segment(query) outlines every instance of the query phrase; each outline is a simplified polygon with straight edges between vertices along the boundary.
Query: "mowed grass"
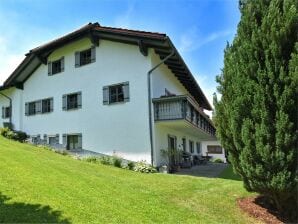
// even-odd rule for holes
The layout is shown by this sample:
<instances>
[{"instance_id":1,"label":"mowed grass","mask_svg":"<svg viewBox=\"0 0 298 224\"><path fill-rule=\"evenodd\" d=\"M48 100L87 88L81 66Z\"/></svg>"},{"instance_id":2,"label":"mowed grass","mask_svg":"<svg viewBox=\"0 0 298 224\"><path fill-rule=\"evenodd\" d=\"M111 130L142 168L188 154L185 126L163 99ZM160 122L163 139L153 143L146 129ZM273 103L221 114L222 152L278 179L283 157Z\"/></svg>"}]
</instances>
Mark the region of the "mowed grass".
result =
<instances>
[{"instance_id":1,"label":"mowed grass","mask_svg":"<svg viewBox=\"0 0 298 224\"><path fill-rule=\"evenodd\" d=\"M219 178L227 179L232 180L236 180L241 181L241 177L238 175L234 173L233 168L230 164L229 164L227 168L219 175Z\"/></svg>"},{"instance_id":2,"label":"mowed grass","mask_svg":"<svg viewBox=\"0 0 298 224\"><path fill-rule=\"evenodd\" d=\"M143 174L108 166L84 162L43 149L36 147L11 141L0 137L0 222L61 223L180 223L251 223L255 221L242 213L236 205L236 198L250 195L243 189L241 181L214 179L162 174Z\"/></svg>"}]
</instances>

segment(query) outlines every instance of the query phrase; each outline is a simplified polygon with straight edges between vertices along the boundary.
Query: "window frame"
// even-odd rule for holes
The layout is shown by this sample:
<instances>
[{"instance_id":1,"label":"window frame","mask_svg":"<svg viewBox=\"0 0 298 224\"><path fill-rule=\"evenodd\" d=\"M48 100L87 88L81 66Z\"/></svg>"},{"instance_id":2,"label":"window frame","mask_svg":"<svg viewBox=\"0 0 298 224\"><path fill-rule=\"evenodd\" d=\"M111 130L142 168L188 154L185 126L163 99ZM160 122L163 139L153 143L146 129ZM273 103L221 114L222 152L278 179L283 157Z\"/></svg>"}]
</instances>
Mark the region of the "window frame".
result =
<instances>
[{"instance_id":1,"label":"window frame","mask_svg":"<svg viewBox=\"0 0 298 224\"><path fill-rule=\"evenodd\" d=\"M194 152L194 141L190 140L189 141L189 152L193 154Z\"/></svg>"},{"instance_id":2,"label":"window frame","mask_svg":"<svg viewBox=\"0 0 298 224\"><path fill-rule=\"evenodd\" d=\"M109 86L109 103L112 104L119 103L123 103L124 101L124 92L123 88L124 84L122 83L120 84ZM115 90L115 94L112 94L112 90ZM115 97L114 101L113 99L112 101L112 97ZM120 93L119 91L120 89Z\"/></svg>"},{"instance_id":3,"label":"window frame","mask_svg":"<svg viewBox=\"0 0 298 224\"><path fill-rule=\"evenodd\" d=\"M207 150L208 154L223 154L223 148L219 145L207 145ZM216 148L214 151L215 146ZM210 150L211 147L212 150ZM216 150L219 149L221 150Z\"/></svg>"},{"instance_id":4,"label":"window frame","mask_svg":"<svg viewBox=\"0 0 298 224\"><path fill-rule=\"evenodd\" d=\"M78 101L78 93L71 93L73 94L68 94L67 97L67 107L66 105L67 109L68 110L73 110L78 109L78 104L79 106ZM75 98L75 102L70 101L71 99L71 97L74 97Z\"/></svg>"},{"instance_id":5,"label":"window frame","mask_svg":"<svg viewBox=\"0 0 298 224\"><path fill-rule=\"evenodd\" d=\"M51 62L51 75L54 75L62 72L62 58L59 59ZM56 64L59 63L59 67L58 71L54 71L54 65Z\"/></svg>"},{"instance_id":6,"label":"window frame","mask_svg":"<svg viewBox=\"0 0 298 224\"><path fill-rule=\"evenodd\" d=\"M197 154L202 154L201 143L202 142L196 142L196 150Z\"/></svg>"},{"instance_id":7,"label":"window frame","mask_svg":"<svg viewBox=\"0 0 298 224\"><path fill-rule=\"evenodd\" d=\"M47 99L42 99L41 102L41 112L42 114L49 113L53 111L53 108L51 108L51 101L53 101L53 98L45 98ZM46 106L48 107L48 111L45 111L44 108L44 101L50 101L47 103L50 103ZM53 103L52 104L53 106Z\"/></svg>"},{"instance_id":8,"label":"window frame","mask_svg":"<svg viewBox=\"0 0 298 224\"><path fill-rule=\"evenodd\" d=\"M103 87L103 104L106 105L122 104L130 101L130 86L129 81L125 81L127 82L123 82L115 84L104 86ZM116 98L115 100L112 100L112 96L111 92L113 88L116 88L116 93L114 94ZM121 93L119 90L121 87ZM122 100L119 100L120 99Z\"/></svg>"},{"instance_id":9,"label":"window frame","mask_svg":"<svg viewBox=\"0 0 298 224\"><path fill-rule=\"evenodd\" d=\"M36 102L38 101L31 101L33 102L28 102L28 116L32 116L37 114L37 109ZM30 110L30 106L31 106L34 105L34 112Z\"/></svg>"},{"instance_id":10,"label":"window frame","mask_svg":"<svg viewBox=\"0 0 298 224\"><path fill-rule=\"evenodd\" d=\"M82 66L92 63L92 49L90 48L83 50L79 52L80 62L80 66ZM83 61L82 56L82 55L87 54L85 53L90 52L90 56L87 58L88 60L86 63L86 57Z\"/></svg>"}]
</instances>

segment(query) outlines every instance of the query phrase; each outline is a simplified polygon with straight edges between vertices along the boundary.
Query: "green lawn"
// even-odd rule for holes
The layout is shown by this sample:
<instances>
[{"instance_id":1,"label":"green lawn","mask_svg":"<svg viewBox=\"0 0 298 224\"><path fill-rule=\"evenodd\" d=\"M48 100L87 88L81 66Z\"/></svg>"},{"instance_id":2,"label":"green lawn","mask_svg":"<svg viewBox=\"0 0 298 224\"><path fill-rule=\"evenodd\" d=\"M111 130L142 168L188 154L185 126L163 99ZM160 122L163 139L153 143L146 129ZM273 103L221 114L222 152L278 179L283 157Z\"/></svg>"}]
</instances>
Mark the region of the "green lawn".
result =
<instances>
[{"instance_id":1,"label":"green lawn","mask_svg":"<svg viewBox=\"0 0 298 224\"><path fill-rule=\"evenodd\" d=\"M250 223L254 221L239 210L236 206L236 198L250 195L243 189L241 181L221 179L213 179L160 174L143 174L112 167L84 162L43 149L25 144L16 143L0 137L0 222L20 222L43 223L48 222L55 223L59 222L72 223L208 223Z\"/></svg>"},{"instance_id":2,"label":"green lawn","mask_svg":"<svg viewBox=\"0 0 298 224\"><path fill-rule=\"evenodd\" d=\"M236 180L241 181L241 177L239 175L235 174L231 165L229 164L227 168L219 175L219 178L227 179L232 180Z\"/></svg>"}]
</instances>

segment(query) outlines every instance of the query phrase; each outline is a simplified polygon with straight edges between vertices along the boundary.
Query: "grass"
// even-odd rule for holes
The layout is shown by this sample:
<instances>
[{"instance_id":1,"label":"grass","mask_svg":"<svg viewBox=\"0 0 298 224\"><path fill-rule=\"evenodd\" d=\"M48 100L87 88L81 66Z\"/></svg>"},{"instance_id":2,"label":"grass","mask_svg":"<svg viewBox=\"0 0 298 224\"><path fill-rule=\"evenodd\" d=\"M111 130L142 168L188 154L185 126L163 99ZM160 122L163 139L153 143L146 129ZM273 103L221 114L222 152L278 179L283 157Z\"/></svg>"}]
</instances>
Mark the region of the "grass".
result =
<instances>
[{"instance_id":1,"label":"grass","mask_svg":"<svg viewBox=\"0 0 298 224\"><path fill-rule=\"evenodd\" d=\"M241 181L237 181L217 178L211 179L185 176L158 174L143 174L113 167L76 160L67 156L63 156L44 149L11 141L0 137L0 222L14 223L19 222L44 223L48 222L55 223L191 223L251 223L255 221L242 213L235 203L237 198L250 195L243 189Z\"/></svg>"},{"instance_id":2,"label":"grass","mask_svg":"<svg viewBox=\"0 0 298 224\"><path fill-rule=\"evenodd\" d=\"M233 168L230 164L229 164L227 168L219 175L219 179L220 178L226 179L233 180L241 181L241 177L238 175L234 173Z\"/></svg>"}]
</instances>

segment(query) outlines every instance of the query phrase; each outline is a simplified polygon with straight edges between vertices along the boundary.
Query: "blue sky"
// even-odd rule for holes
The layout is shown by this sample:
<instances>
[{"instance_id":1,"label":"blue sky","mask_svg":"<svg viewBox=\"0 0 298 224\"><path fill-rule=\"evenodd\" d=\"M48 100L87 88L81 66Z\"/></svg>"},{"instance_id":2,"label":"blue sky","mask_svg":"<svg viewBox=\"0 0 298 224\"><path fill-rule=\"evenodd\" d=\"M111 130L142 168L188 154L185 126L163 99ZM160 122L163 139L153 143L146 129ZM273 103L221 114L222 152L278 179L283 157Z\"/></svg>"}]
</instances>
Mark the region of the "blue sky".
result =
<instances>
[{"instance_id":1,"label":"blue sky","mask_svg":"<svg viewBox=\"0 0 298 224\"><path fill-rule=\"evenodd\" d=\"M233 40L240 17L238 6L238 0L182 0L178 1L170 0L159 1L155 0L145 0L131 1L117 0L113 1L81 0L0 0L0 85L6 79L21 61L29 50L43 43L56 38L89 22L98 22L104 26L108 26L166 33L171 39L182 56L209 100L212 104L212 95L216 90L215 78L223 66L223 51L227 42Z\"/></svg>"}]
</instances>

